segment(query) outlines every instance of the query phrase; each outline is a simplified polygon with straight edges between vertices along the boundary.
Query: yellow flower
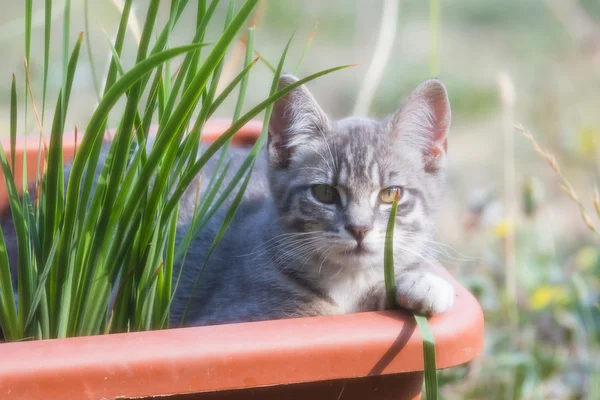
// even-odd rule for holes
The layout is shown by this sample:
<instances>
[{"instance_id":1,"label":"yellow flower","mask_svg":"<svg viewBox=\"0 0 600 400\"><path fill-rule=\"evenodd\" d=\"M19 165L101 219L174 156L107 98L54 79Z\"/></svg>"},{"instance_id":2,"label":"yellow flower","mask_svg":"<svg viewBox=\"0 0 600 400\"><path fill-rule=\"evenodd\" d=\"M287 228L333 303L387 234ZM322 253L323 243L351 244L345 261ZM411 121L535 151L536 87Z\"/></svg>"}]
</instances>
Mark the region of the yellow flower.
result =
<instances>
[{"instance_id":1,"label":"yellow flower","mask_svg":"<svg viewBox=\"0 0 600 400\"><path fill-rule=\"evenodd\" d=\"M493 228L493 232L494 236L500 239L506 238L509 234L513 232L514 226L511 222L505 219L501 219Z\"/></svg>"},{"instance_id":2,"label":"yellow flower","mask_svg":"<svg viewBox=\"0 0 600 400\"><path fill-rule=\"evenodd\" d=\"M557 285L545 285L537 288L530 297L529 302L532 309L536 310L540 310L545 308L551 304L564 304L568 299L568 291L564 287Z\"/></svg>"},{"instance_id":3,"label":"yellow flower","mask_svg":"<svg viewBox=\"0 0 600 400\"><path fill-rule=\"evenodd\" d=\"M597 148L598 148L600 136L600 133L598 129L594 127L587 126L580 129L577 136L578 148L582 153L587 155L591 155L595 154Z\"/></svg>"},{"instance_id":4,"label":"yellow flower","mask_svg":"<svg viewBox=\"0 0 600 400\"><path fill-rule=\"evenodd\" d=\"M586 246L577 252L576 257L576 262L577 266L583 270L589 270L593 269L596 265L598 260L599 252L595 247L590 246Z\"/></svg>"}]
</instances>

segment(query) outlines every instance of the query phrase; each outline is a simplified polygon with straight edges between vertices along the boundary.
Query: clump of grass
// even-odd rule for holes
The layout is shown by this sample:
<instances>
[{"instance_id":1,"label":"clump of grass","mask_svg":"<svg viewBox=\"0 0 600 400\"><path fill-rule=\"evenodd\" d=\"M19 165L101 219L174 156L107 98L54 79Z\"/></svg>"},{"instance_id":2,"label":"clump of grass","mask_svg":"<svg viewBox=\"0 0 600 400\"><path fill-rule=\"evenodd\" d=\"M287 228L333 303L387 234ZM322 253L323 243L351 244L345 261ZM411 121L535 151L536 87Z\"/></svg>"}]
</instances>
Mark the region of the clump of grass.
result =
<instances>
[{"instance_id":1,"label":"clump of grass","mask_svg":"<svg viewBox=\"0 0 600 400\"><path fill-rule=\"evenodd\" d=\"M83 38L79 34L69 56L70 30L68 14L70 2L66 2L62 41L65 54L61 90L57 96L47 149L40 139L38 158L47 151L47 161L37 167L46 172L36 180L36 197L29 196L27 178L23 181L21 198L15 178L14 156L10 163L0 145L0 166L5 177L17 239L18 257L16 268L9 265L6 242L0 233L0 327L8 341L30 338L40 339L166 328L169 321L169 307L178 281L173 282L173 265L181 261L187 248L177 248L175 239L180 198L209 160L220 151L219 177L227 167L226 151L232 137L243 125L264 111L265 123L275 101L304 83L345 67L336 67L313 74L281 90L277 85L287 50L283 51L268 98L244 113L243 109L248 77L257 60L252 60L252 41L248 39L248 49L244 67L218 95L217 89L226 53L252 14L259 0L247 0L236 10L234 1L230 1L222 33L214 44L208 45L202 42L219 1L199 1L193 38L188 45L169 48L169 37L188 5L188 0L172 1L169 17L164 26L156 26L160 0L150 0L138 46L135 65L126 71L120 61L133 0L126 0L114 43L110 43L112 58L97 108L87 122L67 180L64 175L63 138L71 91ZM198 205L188 239L200 230L230 195L236 198L213 244L218 243L235 212L266 134L266 122L262 137L227 187L222 188L222 180L214 180L211 190L198 195ZM204 125L214 112L239 87L237 103L231 126L203 152L199 146ZM108 115L119 100L126 102L117 129L105 155L102 150ZM11 155L16 150L16 87L14 77L11 95ZM45 49L50 44L50 12L46 9ZM17 270L17 304L13 299L11 282ZM31 11L29 6L26 18L26 37L30 39ZM151 123L157 123L157 135L149 137ZM44 78L42 104L46 104L46 82ZM176 73L172 75L170 65L179 61ZM48 58L45 52L44 71L48 69ZM40 136L45 127L40 122Z\"/></svg>"}]
</instances>

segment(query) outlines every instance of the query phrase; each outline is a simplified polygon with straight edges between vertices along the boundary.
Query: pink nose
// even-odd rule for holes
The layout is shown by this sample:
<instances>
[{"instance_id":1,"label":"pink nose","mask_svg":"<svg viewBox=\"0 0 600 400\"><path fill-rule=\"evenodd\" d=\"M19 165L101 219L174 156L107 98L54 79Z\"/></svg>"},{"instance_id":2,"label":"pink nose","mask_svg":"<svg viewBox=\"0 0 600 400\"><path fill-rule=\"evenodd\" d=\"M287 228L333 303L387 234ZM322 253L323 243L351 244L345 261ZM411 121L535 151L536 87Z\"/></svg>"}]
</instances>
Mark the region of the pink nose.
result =
<instances>
[{"instance_id":1,"label":"pink nose","mask_svg":"<svg viewBox=\"0 0 600 400\"><path fill-rule=\"evenodd\" d=\"M346 225L345 228L356 240L358 243L362 242L366 235L371 229L371 227L367 226L360 226Z\"/></svg>"}]
</instances>

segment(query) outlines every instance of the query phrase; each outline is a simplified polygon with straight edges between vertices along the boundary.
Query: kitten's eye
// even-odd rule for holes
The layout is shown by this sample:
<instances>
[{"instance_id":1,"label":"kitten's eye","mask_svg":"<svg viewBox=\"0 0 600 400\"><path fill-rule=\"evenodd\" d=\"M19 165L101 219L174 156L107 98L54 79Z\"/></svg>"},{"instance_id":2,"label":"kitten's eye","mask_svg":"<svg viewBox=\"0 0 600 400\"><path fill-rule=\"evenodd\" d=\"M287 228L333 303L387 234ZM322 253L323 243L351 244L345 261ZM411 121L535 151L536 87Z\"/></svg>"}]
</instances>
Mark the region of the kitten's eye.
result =
<instances>
[{"instance_id":1,"label":"kitten's eye","mask_svg":"<svg viewBox=\"0 0 600 400\"><path fill-rule=\"evenodd\" d=\"M391 186L381 190L379 194L379 199L381 203L387 204L391 204L396 198L400 199L402 197L403 191L402 187L396 186Z\"/></svg>"},{"instance_id":2,"label":"kitten's eye","mask_svg":"<svg viewBox=\"0 0 600 400\"><path fill-rule=\"evenodd\" d=\"M339 194L337 190L333 186L321 184L317 184L312 186L312 193L315 198L319 201L326 204L335 204L339 203Z\"/></svg>"}]
</instances>

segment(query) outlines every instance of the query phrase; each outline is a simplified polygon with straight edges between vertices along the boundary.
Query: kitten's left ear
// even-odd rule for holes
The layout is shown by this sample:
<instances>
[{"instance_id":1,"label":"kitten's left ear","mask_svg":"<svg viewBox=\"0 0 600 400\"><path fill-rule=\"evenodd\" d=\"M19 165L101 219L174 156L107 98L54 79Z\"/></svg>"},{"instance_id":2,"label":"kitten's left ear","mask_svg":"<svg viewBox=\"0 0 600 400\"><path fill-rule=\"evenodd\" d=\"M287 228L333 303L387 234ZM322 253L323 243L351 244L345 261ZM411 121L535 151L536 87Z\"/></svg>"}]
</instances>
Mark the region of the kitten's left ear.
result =
<instances>
[{"instance_id":1,"label":"kitten's left ear","mask_svg":"<svg viewBox=\"0 0 600 400\"><path fill-rule=\"evenodd\" d=\"M447 137L451 121L451 113L449 101L446 89L442 81L432 79L424 82L413 91L403 105L390 119L388 127L392 136L412 146L417 146L421 150L425 164L426 172L436 172L447 152Z\"/></svg>"},{"instance_id":2,"label":"kitten's left ear","mask_svg":"<svg viewBox=\"0 0 600 400\"><path fill-rule=\"evenodd\" d=\"M280 99L275 102L269 124L268 154L271 165L277 168L286 168L290 161L293 154L304 146L309 145L313 139L320 139L331 129L329 120L307 88L301 85L288 93ZM282 75L279 81L279 90L284 88L298 81L296 77L289 75Z\"/></svg>"}]
</instances>

